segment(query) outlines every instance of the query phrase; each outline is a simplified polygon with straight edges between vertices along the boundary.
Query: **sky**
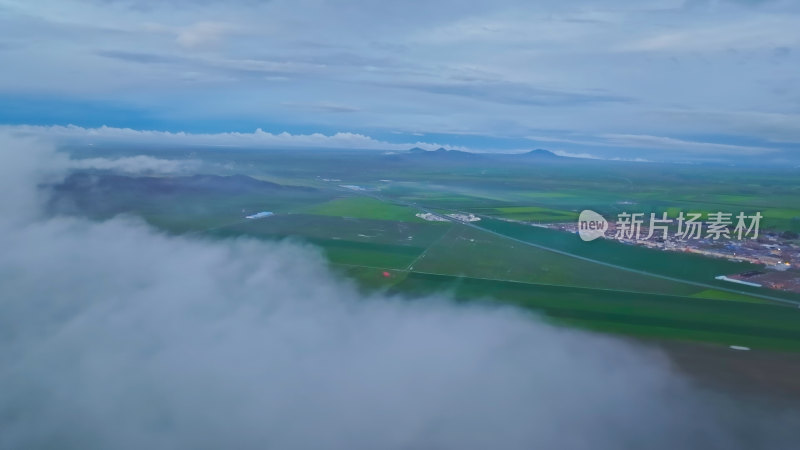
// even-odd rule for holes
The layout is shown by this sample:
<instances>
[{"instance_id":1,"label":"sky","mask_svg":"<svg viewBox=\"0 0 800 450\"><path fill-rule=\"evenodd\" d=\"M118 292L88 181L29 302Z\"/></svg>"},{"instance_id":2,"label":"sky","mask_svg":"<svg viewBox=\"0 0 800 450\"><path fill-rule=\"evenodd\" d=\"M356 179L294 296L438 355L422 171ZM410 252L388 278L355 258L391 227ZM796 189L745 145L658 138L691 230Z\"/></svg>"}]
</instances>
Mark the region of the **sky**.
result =
<instances>
[{"instance_id":1,"label":"sky","mask_svg":"<svg viewBox=\"0 0 800 450\"><path fill-rule=\"evenodd\" d=\"M506 305L456 302L444 295L405 300L383 294L368 295L330 269L319 249L291 242L267 242L249 238L211 239L169 234L151 228L138 218L120 216L102 222L45 213L50 188L74 169L94 168L128 174L159 168L166 173L184 170L172 161L149 157L73 159L50 145L0 132L0 345L0 449L51 448L67 449L264 449L505 449L558 448L603 450L632 449L794 449L800 437L800 411L771 402L763 404L709 391L679 372L659 350L618 338L550 325L535 314Z\"/></svg>"},{"instance_id":2,"label":"sky","mask_svg":"<svg viewBox=\"0 0 800 450\"><path fill-rule=\"evenodd\" d=\"M499 0L383 1L275 0L271 1L105 0L0 0L0 124L41 126L40 133L55 133L45 127L74 125L73 134L127 130L228 136L232 133L298 136L297 146L310 136L359 136L373 141L377 150L418 143L477 151L518 151L544 147L565 155L648 160L696 160L800 162L800 3L793 0L657 0L636 2L617 0Z\"/></svg>"}]
</instances>

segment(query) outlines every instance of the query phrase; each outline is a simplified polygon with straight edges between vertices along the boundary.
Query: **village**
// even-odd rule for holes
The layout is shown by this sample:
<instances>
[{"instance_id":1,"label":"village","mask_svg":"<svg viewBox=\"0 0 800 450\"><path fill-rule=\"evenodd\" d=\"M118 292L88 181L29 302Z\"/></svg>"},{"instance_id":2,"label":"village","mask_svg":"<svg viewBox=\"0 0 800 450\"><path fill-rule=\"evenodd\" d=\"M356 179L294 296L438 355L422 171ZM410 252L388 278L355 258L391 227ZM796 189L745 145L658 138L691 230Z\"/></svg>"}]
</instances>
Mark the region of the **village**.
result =
<instances>
[{"instance_id":1,"label":"village","mask_svg":"<svg viewBox=\"0 0 800 450\"><path fill-rule=\"evenodd\" d=\"M726 276L727 281L740 281L752 285L800 293L800 242L796 233L767 231L754 238L738 239L734 237L721 237L717 239L701 234L700 239L685 239L672 228L663 234L661 228L652 233L647 224L643 224L636 234L619 233L619 225L610 221L603 237L625 244L643 246L659 250L694 253L710 257L727 259L733 261L742 261L764 266L764 270L753 270ZM536 226L564 231L578 234L578 224L574 222L564 223L536 224Z\"/></svg>"}]
</instances>

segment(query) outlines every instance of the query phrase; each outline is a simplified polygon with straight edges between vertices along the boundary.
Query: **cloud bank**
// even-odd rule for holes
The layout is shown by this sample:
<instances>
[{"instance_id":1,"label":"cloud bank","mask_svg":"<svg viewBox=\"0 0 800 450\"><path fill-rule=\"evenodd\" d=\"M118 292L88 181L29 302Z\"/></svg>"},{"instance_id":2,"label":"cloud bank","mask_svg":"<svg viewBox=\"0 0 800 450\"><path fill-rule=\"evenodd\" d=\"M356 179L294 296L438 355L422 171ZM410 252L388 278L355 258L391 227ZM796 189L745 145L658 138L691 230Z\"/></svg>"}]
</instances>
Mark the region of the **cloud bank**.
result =
<instances>
[{"instance_id":1,"label":"cloud bank","mask_svg":"<svg viewBox=\"0 0 800 450\"><path fill-rule=\"evenodd\" d=\"M87 128L72 125L62 126L0 125L0 132L19 136L44 138L61 142L82 142L87 143L108 142L132 144L191 145L229 147L296 148L327 148L350 149L396 150L407 150L413 147L434 150L443 147L447 149L467 150L463 147L433 143L419 142L404 144L396 144L378 140L361 134L346 132L340 132L330 135L316 133L303 135L284 132L275 134L266 132L259 128L252 133L229 132L225 133L194 133L142 130L109 127Z\"/></svg>"},{"instance_id":2,"label":"cloud bank","mask_svg":"<svg viewBox=\"0 0 800 450\"><path fill-rule=\"evenodd\" d=\"M145 155L138 155L131 157L124 157L112 159L108 158L95 158L73 159L69 161L68 168L83 170L91 169L112 171L130 174L173 174L187 172L195 170L200 167L201 163L195 160L172 160L157 158Z\"/></svg>"},{"instance_id":3,"label":"cloud bank","mask_svg":"<svg viewBox=\"0 0 800 450\"><path fill-rule=\"evenodd\" d=\"M602 135L577 138L562 138L543 136L531 136L527 138L533 141L561 144L574 144L589 147L624 147L638 149L655 149L678 153L684 153L702 155L753 156L779 152L781 149L765 147L723 144L707 142L693 141L658 136L618 134L600 134Z\"/></svg>"},{"instance_id":4,"label":"cloud bank","mask_svg":"<svg viewBox=\"0 0 800 450\"><path fill-rule=\"evenodd\" d=\"M334 277L314 248L244 239L214 240L168 236L128 218L95 223L76 218L44 217L38 206L43 199L36 183L59 175L62 165L52 168L53 152L35 141L0 137L0 386L0 449L57 447L67 449L213 448L450 449L790 448L797 438L796 416L758 415L700 391L672 371L663 356L612 339L554 327L514 308L455 304L442 297L407 300L377 296L365 298L351 284Z\"/></svg>"}]
</instances>

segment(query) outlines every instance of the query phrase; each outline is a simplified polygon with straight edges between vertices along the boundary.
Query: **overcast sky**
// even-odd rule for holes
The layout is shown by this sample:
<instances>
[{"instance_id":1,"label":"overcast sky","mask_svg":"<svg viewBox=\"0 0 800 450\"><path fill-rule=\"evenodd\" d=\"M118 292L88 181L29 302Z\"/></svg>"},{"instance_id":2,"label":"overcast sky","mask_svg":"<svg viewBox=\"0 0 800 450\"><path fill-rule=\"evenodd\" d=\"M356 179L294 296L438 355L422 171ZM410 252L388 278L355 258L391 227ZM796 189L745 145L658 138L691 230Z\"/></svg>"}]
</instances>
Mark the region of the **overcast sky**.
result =
<instances>
[{"instance_id":1,"label":"overcast sky","mask_svg":"<svg viewBox=\"0 0 800 450\"><path fill-rule=\"evenodd\" d=\"M800 151L800 2L792 0L517 1L491 0L402 1L246 0L220 2L179 0L139 1L0 0L0 123L11 124L99 126L192 133L252 132L258 128L272 134L353 133L391 144L426 142L478 150L519 150L539 147L598 156L653 159L746 158L798 160Z\"/></svg>"}]
</instances>

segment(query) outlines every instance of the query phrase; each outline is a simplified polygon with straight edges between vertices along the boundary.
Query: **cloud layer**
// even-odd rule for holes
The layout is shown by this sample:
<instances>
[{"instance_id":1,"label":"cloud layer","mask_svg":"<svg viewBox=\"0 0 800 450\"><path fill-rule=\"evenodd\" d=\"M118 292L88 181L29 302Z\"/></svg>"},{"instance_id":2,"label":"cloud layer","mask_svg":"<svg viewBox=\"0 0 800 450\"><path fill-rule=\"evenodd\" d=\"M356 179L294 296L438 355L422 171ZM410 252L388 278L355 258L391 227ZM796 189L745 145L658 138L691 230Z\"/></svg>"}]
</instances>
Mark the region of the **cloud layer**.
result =
<instances>
[{"instance_id":1,"label":"cloud layer","mask_svg":"<svg viewBox=\"0 0 800 450\"><path fill-rule=\"evenodd\" d=\"M85 128L72 125L66 126L0 126L0 132L30 138L43 138L62 143L77 142L86 143L167 144L186 146L250 147L273 148L325 148L387 150L407 150L413 147L434 150L443 147L448 149L465 150L464 147L422 142L398 144L377 140L365 135L346 132L340 132L330 135L315 133L306 135L283 132L275 134L258 129L251 133L230 132L226 133L193 133L158 131L108 127ZM119 167L146 169L151 168L157 163L140 155L116 163ZM103 162L97 159L93 164L102 169ZM166 169L162 163L159 169Z\"/></svg>"},{"instance_id":2,"label":"cloud layer","mask_svg":"<svg viewBox=\"0 0 800 450\"><path fill-rule=\"evenodd\" d=\"M44 217L38 207L42 198L36 182L57 176L63 167L50 149L31 141L2 137L0 141L0 386L0 448L145 448L514 449L547 448L596 449L645 448L789 448L797 433L796 416L758 415L732 402L703 393L674 373L663 356L610 338L549 326L527 313L512 308L453 304L445 298L402 299L360 295L353 285L332 275L315 249L246 239L214 240L167 236L135 220L119 218L99 223L76 218Z\"/></svg>"},{"instance_id":3,"label":"cloud layer","mask_svg":"<svg viewBox=\"0 0 800 450\"><path fill-rule=\"evenodd\" d=\"M87 158L70 160L69 168L85 170L90 169L112 171L131 174L173 174L192 171L197 169L200 165L199 161L187 160L170 160L157 158L145 155L139 155L131 157L123 157L114 159L104 158Z\"/></svg>"}]
</instances>

